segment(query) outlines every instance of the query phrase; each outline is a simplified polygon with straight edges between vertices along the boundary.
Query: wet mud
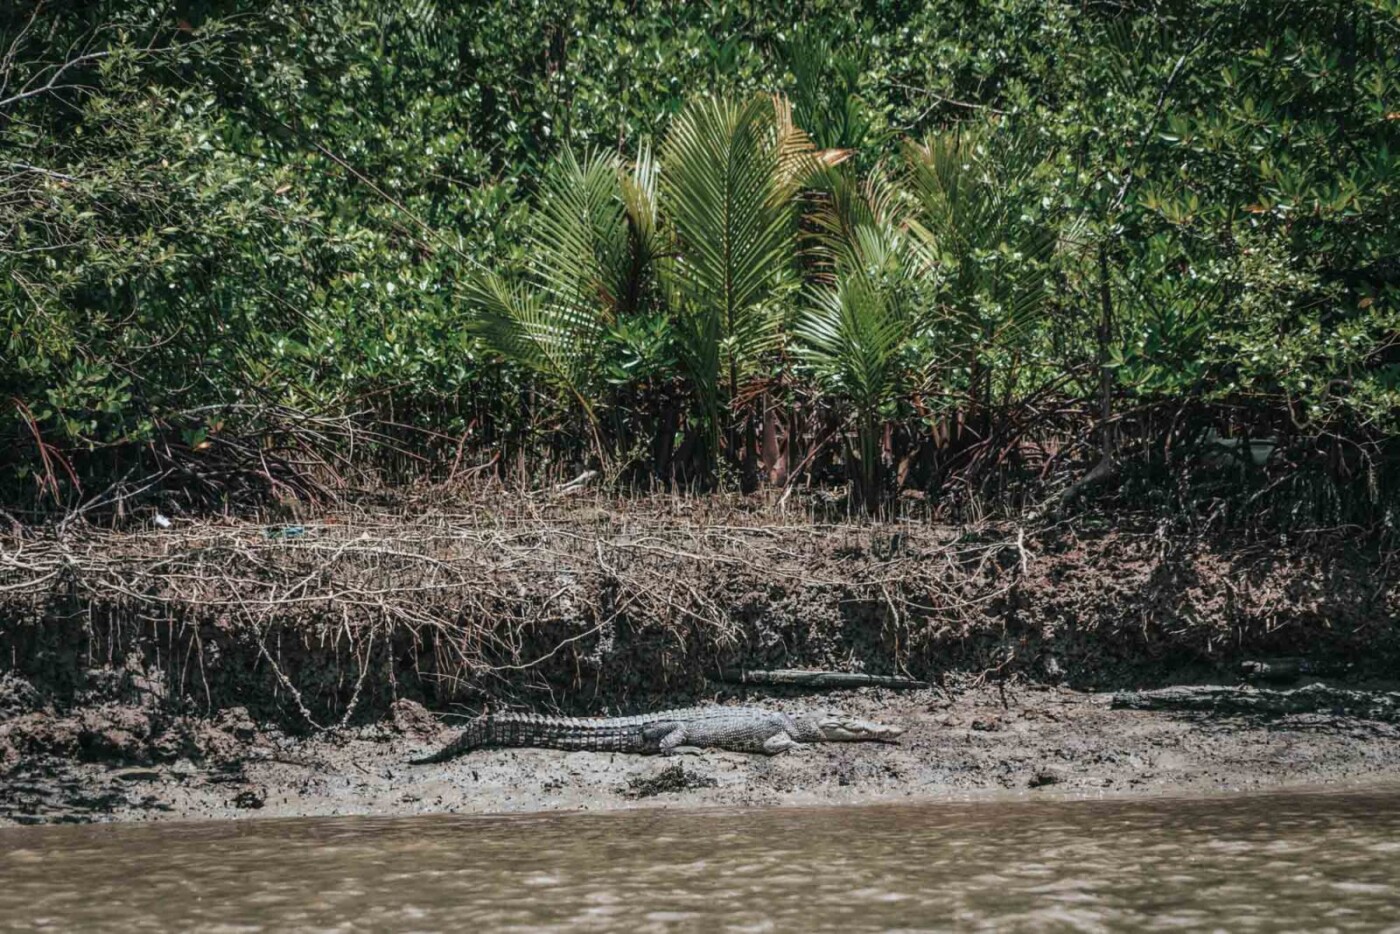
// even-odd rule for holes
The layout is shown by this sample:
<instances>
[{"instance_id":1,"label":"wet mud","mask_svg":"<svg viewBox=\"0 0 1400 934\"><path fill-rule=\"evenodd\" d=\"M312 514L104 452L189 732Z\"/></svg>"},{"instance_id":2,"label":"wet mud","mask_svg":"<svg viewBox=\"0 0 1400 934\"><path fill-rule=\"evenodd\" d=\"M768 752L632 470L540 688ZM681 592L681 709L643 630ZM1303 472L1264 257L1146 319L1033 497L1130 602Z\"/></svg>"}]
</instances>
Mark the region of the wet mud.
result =
<instances>
[{"instance_id":1,"label":"wet mud","mask_svg":"<svg viewBox=\"0 0 1400 934\"><path fill-rule=\"evenodd\" d=\"M1400 729L1391 724L1317 712L1266 718L1113 708L1111 695L1043 685L982 686L953 691L888 692L871 689L812 697L768 699L768 705L787 710L834 709L907 727L899 744L822 744L773 758L718 751L680 758L533 749L482 749L442 765L412 766L406 760L448 740L454 731L413 701L401 701L383 721L322 735L296 736L254 726L236 711L215 720L160 720L130 709L110 708L50 719L38 712L14 718L3 728L4 742L29 749L0 780L0 823L244 818L257 816L386 815L582 810L663 807L841 804L899 800L942 800L993 795L1125 796L1400 783Z\"/></svg>"}]
</instances>

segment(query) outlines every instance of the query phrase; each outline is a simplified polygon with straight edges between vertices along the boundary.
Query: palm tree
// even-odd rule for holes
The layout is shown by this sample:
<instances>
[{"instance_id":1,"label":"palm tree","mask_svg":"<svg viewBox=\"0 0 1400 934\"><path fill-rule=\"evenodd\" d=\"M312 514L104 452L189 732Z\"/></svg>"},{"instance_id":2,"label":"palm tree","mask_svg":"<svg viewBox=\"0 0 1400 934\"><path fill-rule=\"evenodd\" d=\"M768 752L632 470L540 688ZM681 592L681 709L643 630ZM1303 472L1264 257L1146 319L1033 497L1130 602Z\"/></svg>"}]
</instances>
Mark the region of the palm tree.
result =
<instances>
[{"instance_id":1,"label":"palm tree","mask_svg":"<svg viewBox=\"0 0 1400 934\"><path fill-rule=\"evenodd\" d=\"M793 326L798 357L810 366L824 390L849 403L857 443L847 457L856 498L870 511L878 507L883 485L883 440L887 411L906 393L910 368L910 340L919 324L915 301L919 254L907 233L905 198L882 171L877 170L863 183L847 172L828 172L825 196L812 217L818 236L819 283L809 290L809 303Z\"/></svg>"},{"instance_id":2,"label":"palm tree","mask_svg":"<svg viewBox=\"0 0 1400 934\"><path fill-rule=\"evenodd\" d=\"M603 371L603 355L608 335L619 320L641 311L653 274L657 248L656 188L658 167L645 147L633 167L624 166L616 155L600 152L581 161L567 149L548 166L532 223L530 259L524 282L512 283L494 271L484 270L469 279L463 294L471 316L469 327L491 350L529 370L577 404L586 417L598 456L606 458L597 430L596 400Z\"/></svg>"},{"instance_id":3,"label":"palm tree","mask_svg":"<svg viewBox=\"0 0 1400 934\"><path fill-rule=\"evenodd\" d=\"M739 394L741 380L778 340L778 316L783 301L798 287L794 267L795 193L818 165L818 157L806 136L792 124L790 108L783 99L761 96L742 101L720 98L695 99L674 119L663 146L661 196L671 247L661 269L668 302L675 323L681 361L694 386L711 461L718 461L722 431L726 429L731 455L738 455L739 431L721 413ZM754 448L752 419L746 419L743 461L749 468Z\"/></svg>"}]
</instances>

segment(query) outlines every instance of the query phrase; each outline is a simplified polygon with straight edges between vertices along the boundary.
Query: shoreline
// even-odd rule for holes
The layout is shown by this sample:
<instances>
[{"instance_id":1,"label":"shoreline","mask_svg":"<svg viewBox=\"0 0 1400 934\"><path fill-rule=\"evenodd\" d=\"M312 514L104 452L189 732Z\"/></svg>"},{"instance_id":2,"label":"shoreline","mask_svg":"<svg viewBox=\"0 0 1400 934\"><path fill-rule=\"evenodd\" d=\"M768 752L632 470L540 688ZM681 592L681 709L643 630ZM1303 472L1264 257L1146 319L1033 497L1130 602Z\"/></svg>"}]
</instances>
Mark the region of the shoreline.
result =
<instances>
[{"instance_id":1,"label":"shoreline","mask_svg":"<svg viewBox=\"0 0 1400 934\"><path fill-rule=\"evenodd\" d=\"M269 813L254 810L221 817L179 815L142 818L119 817L86 821L32 821L0 820L0 834L62 828L127 827L210 827L305 821L395 821L407 819L526 820L557 817L602 817L659 813L683 815L733 815L755 810L766 812L798 812L830 809L972 807L1012 805L1138 804L1196 802L1226 802L1261 798L1390 797L1400 798L1400 773L1327 783L1285 783L1233 788L1162 788L1150 790L1083 792L1047 788L1038 790L986 789L934 794L873 797L836 801L818 800L749 805L718 803L680 803L656 799L598 807L465 811L375 811L332 813Z\"/></svg>"},{"instance_id":2,"label":"shoreline","mask_svg":"<svg viewBox=\"0 0 1400 934\"><path fill-rule=\"evenodd\" d=\"M1222 794L1400 787L1400 726L1331 714L1297 714L1268 719L1113 709L1110 696L1043 685L1019 685L1005 691L986 685L958 692L951 701L938 690L893 693L874 689L757 702L789 711L827 708L907 726L899 744L822 744L774 758L715 751L675 758L535 749L481 749L445 764L410 767L405 760L448 739L454 732L413 702L400 702L386 721L326 735L299 737L253 728L235 717L204 725L210 745L206 760L126 765L37 756L0 780L0 826L64 822L155 822L346 816L394 817L437 814L507 815L653 809L796 807L1014 800L1125 800Z\"/></svg>"},{"instance_id":3,"label":"shoreline","mask_svg":"<svg viewBox=\"0 0 1400 934\"><path fill-rule=\"evenodd\" d=\"M739 806L945 799L971 793L1120 795L1400 781L1400 694L1393 693L1400 650L1400 570L1383 552L1330 536L1274 541L1180 535L1132 516L1088 516L1031 527L1005 521L967 528L912 522L816 523L808 517L716 499L472 504L409 515L390 512L299 518L301 535L288 539L245 521L192 522L168 531L73 529L65 540L7 540L0 585L0 674L0 823L366 813L486 813L654 806ZM707 703L760 705L793 712L827 709L907 728L898 745L824 744L774 759L717 752L675 759L540 750L482 750L437 767L406 764L452 737L442 711L512 710L580 716L623 715ZM908 692L869 686L815 694L802 687L728 683L731 671L794 669L915 678L935 686ZM1232 704L1189 686L1219 685L1228 696L1246 676L1265 684L1325 684L1296 704ZM1112 691L1181 693L1179 707L1117 710Z\"/></svg>"}]
</instances>

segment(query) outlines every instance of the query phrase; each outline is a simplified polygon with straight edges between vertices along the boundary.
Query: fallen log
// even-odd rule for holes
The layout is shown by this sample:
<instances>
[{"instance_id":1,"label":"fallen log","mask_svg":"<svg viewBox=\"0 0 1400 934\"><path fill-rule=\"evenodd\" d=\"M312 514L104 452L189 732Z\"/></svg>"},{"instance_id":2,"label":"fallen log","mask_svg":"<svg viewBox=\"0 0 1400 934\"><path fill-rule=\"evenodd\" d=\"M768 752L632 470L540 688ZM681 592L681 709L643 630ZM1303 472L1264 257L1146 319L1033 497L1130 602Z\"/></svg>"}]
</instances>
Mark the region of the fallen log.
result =
<instances>
[{"instance_id":1,"label":"fallen log","mask_svg":"<svg viewBox=\"0 0 1400 934\"><path fill-rule=\"evenodd\" d=\"M1323 677L1344 675L1350 666L1336 663L1320 662L1305 658L1273 658L1242 661L1240 665L1241 674L1246 680L1280 684L1294 683L1305 676L1316 676Z\"/></svg>"},{"instance_id":2,"label":"fallen log","mask_svg":"<svg viewBox=\"0 0 1400 934\"><path fill-rule=\"evenodd\" d=\"M884 687L898 689L911 689L926 688L931 685L927 682L900 676L875 675L871 674L787 669L777 670L757 670L723 669L716 680L728 683L798 686L817 689L834 689L864 687Z\"/></svg>"},{"instance_id":3,"label":"fallen log","mask_svg":"<svg viewBox=\"0 0 1400 934\"><path fill-rule=\"evenodd\" d=\"M1301 713L1322 713L1389 722L1400 722L1400 693L1342 689L1319 684L1311 684L1296 689L1280 690L1250 687L1198 686L1179 686L1151 690L1123 692L1113 695L1112 706L1117 709L1196 711L1225 715L1254 715L1277 716Z\"/></svg>"}]
</instances>

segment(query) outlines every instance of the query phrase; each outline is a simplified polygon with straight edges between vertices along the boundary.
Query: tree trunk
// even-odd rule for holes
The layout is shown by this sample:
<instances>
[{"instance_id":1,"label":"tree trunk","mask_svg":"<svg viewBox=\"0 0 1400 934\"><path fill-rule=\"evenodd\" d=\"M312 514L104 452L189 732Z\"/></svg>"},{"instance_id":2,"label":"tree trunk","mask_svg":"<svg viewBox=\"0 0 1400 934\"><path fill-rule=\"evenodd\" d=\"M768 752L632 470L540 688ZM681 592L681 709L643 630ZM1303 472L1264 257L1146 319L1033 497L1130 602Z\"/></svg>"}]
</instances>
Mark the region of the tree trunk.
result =
<instances>
[{"instance_id":1,"label":"tree trunk","mask_svg":"<svg viewBox=\"0 0 1400 934\"><path fill-rule=\"evenodd\" d=\"M1113 372L1110 366L1110 350L1113 326L1113 311L1107 241L1100 241L1098 255L1101 312L1097 332L1099 376L1099 405L1101 462L1111 464L1114 456L1114 443L1113 432L1110 422L1112 411Z\"/></svg>"}]
</instances>

